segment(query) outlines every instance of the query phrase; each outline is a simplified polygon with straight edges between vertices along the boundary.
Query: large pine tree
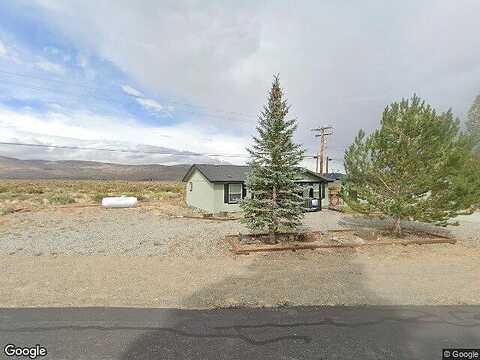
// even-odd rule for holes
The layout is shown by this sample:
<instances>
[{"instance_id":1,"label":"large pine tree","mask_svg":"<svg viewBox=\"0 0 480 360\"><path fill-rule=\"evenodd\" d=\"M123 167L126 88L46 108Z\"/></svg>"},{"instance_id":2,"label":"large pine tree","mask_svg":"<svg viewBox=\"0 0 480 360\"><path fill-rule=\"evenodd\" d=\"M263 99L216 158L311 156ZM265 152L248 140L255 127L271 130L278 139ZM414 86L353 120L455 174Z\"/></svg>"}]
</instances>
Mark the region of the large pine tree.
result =
<instances>
[{"instance_id":1,"label":"large pine tree","mask_svg":"<svg viewBox=\"0 0 480 360\"><path fill-rule=\"evenodd\" d=\"M342 194L348 205L359 212L370 215L390 216L394 221L394 232L398 235L402 235L401 220L416 220L446 226L451 218L463 213L468 213L473 205L480 199L480 172L478 162L473 158L471 142L459 133L459 121L454 119L451 111L440 114L415 95L411 99L392 104L385 109L380 128L366 138L364 131L360 131L354 142L346 152L345 159L346 179Z\"/></svg>"},{"instance_id":2,"label":"large pine tree","mask_svg":"<svg viewBox=\"0 0 480 360\"><path fill-rule=\"evenodd\" d=\"M475 146L475 150L480 154L480 94L475 99L467 114L467 122L466 124L467 134L471 136Z\"/></svg>"},{"instance_id":3,"label":"large pine tree","mask_svg":"<svg viewBox=\"0 0 480 360\"><path fill-rule=\"evenodd\" d=\"M474 166L480 167L480 94L475 99L469 110L467 115L466 132L472 142L473 149L475 153L474 158ZM480 208L480 196L475 207Z\"/></svg>"},{"instance_id":4,"label":"large pine tree","mask_svg":"<svg viewBox=\"0 0 480 360\"><path fill-rule=\"evenodd\" d=\"M304 151L301 146L293 142L293 134L296 129L296 119L286 119L289 109L279 82L279 77L275 75L268 99L268 103L264 108L259 117L259 123L257 127L258 135L253 137L253 146L248 151L251 157L249 164L250 170L246 184L252 196L242 201L241 207L244 212L243 222L253 231L265 230L269 232L271 241L275 241L275 235L280 231L293 230L300 224L303 217L303 202L302 189L295 181L299 177L298 166L304 155Z\"/></svg>"}]
</instances>

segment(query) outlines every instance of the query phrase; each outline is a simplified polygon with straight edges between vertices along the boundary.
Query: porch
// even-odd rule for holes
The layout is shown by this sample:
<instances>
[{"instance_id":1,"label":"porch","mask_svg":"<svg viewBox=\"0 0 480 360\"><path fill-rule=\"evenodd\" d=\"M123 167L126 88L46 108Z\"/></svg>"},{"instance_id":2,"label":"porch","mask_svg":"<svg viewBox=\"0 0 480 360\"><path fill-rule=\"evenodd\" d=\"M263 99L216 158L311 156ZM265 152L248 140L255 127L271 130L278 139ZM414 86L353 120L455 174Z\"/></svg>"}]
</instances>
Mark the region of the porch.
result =
<instances>
[{"instance_id":1,"label":"porch","mask_svg":"<svg viewBox=\"0 0 480 360\"><path fill-rule=\"evenodd\" d=\"M302 181L297 182L303 189L304 205L305 211L309 212L322 210L322 203L327 197L326 193L327 189L324 182Z\"/></svg>"}]
</instances>

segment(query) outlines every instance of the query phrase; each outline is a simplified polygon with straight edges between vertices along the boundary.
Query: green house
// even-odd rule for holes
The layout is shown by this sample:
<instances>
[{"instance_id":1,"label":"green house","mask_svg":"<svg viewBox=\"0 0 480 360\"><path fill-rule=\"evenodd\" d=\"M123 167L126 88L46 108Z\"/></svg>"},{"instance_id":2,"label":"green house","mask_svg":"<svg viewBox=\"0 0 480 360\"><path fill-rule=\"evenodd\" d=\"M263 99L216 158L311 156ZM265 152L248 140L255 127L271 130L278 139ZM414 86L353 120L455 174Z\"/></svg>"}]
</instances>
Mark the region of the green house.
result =
<instances>
[{"instance_id":1,"label":"green house","mask_svg":"<svg viewBox=\"0 0 480 360\"><path fill-rule=\"evenodd\" d=\"M232 212L236 212L240 211L240 203L242 199L251 195L245 184L249 169L249 166L223 165L193 164L184 177L182 181L186 183L186 202L189 207L195 208L209 213ZM331 182L332 180L322 176L304 168L299 168L299 178L298 183L304 188L305 206L306 211L317 211L328 207L328 188L327 183Z\"/></svg>"}]
</instances>

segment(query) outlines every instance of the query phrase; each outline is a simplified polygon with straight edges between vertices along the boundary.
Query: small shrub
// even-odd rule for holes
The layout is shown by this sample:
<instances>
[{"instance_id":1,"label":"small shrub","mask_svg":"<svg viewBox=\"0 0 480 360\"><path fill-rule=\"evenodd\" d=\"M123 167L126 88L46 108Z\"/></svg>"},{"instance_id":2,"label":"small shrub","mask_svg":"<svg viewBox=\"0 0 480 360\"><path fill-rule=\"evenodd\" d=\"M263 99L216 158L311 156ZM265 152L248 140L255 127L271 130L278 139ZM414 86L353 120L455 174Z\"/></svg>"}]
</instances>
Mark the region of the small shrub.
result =
<instances>
[{"instance_id":1,"label":"small shrub","mask_svg":"<svg viewBox=\"0 0 480 360\"><path fill-rule=\"evenodd\" d=\"M167 191L165 192L161 192L156 194L155 198L159 200L176 198L180 196L180 194L176 192Z\"/></svg>"},{"instance_id":2,"label":"small shrub","mask_svg":"<svg viewBox=\"0 0 480 360\"><path fill-rule=\"evenodd\" d=\"M69 194L63 193L54 193L48 197L49 202L52 204L66 205L67 204L75 203L75 199L71 196Z\"/></svg>"},{"instance_id":3,"label":"small shrub","mask_svg":"<svg viewBox=\"0 0 480 360\"><path fill-rule=\"evenodd\" d=\"M1 208L0 209L0 216L6 215L9 214L14 213L15 210L13 208L9 207L3 207Z\"/></svg>"},{"instance_id":4,"label":"small shrub","mask_svg":"<svg viewBox=\"0 0 480 360\"><path fill-rule=\"evenodd\" d=\"M357 214L357 212L355 211L346 204L344 204L340 206L339 209L340 212L346 214Z\"/></svg>"},{"instance_id":5,"label":"small shrub","mask_svg":"<svg viewBox=\"0 0 480 360\"><path fill-rule=\"evenodd\" d=\"M130 192L125 192L121 194L121 196L134 197L136 197L138 201L145 200L145 196L142 194L138 194Z\"/></svg>"},{"instance_id":6,"label":"small shrub","mask_svg":"<svg viewBox=\"0 0 480 360\"><path fill-rule=\"evenodd\" d=\"M163 193L163 192L167 192L182 193L184 188L183 184L179 183L181 184L159 184L155 186L153 186L152 191Z\"/></svg>"},{"instance_id":7,"label":"small shrub","mask_svg":"<svg viewBox=\"0 0 480 360\"><path fill-rule=\"evenodd\" d=\"M101 203L104 197L108 197L108 195L103 193L98 193L94 194L91 198L95 203Z\"/></svg>"},{"instance_id":8,"label":"small shrub","mask_svg":"<svg viewBox=\"0 0 480 360\"><path fill-rule=\"evenodd\" d=\"M24 190L25 193L30 194L42 194L44 193L44 189L40 187L36 186L32 186L30 187L26 187Z\"/></svg>"}]
</instances>

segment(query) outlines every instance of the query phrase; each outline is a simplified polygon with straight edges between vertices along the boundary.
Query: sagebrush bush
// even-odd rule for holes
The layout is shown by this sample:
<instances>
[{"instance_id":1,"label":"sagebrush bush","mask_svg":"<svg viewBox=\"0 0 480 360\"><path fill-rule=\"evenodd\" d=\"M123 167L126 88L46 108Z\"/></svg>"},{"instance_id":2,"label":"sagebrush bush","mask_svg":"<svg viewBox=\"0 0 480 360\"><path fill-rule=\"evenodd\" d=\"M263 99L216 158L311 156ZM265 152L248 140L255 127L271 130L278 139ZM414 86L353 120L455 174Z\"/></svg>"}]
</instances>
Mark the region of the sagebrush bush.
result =
<instances>
[{"instance_id":1,"label":"sagebrush bush","mask_svg":"<svg viewBox=\"0 0 480 360\"><path fill-rule=\"evenodd\" d=\"M39 186L29 186L31 187L27 187L23 189L22 189L24 193L29 194L42 194L46 191L41 187Z\"/></svg>"},{"instance_id":2,"label":"sagebrush bush","mask_svg":"<svg viewBox=\"0 0 480 360\"><path fill-rule=\"evenodd\" d=\"M170 199L171 198L180 197L184 192L184 187L183 183L146 181L123 181L83 180L41 180L37 181L13 180L4 180L0 182L0 201L18 201L18 207L31 208L40 208L46 204L57 205L65 205L75 203L100 203L104 197L113 196L134 196L141 201ZM0 203L0 208L6 208L7 206Z\"/></svg>"},{"instance_id":3,"label":"sagebrush bush","mask_svg":"<svg viewBox=\"0 0 480 360\"><path fill-rule=\"evenodd\" d=\"M52 204L57 204L64 205L68 204L75 203L75 199L70 195L66 193L54 193L47 197L48 201Z\"/></svg>"},{"instance_id":4,"label":"sagebrush bush","mask_svg":"<svg viewBox=\"0 0 480 360\"><path fill-rule=\"evenodd\" d=\"M15 210L13 208L9 207L4 207L0 208L0 216L1 216L13 213Z\"/></svg>"},{"instance_id":5,"label":"sagebrush bush","mask_svg":"<svg viewBox=\"0 0 480 360\"><path fill-rule=\"evenodd\" d=\"M108 196L108 194L101 193L97 193L93 195L92 194L91 199L96 203L101 203L103 198Z\"/></svg>"}]
</instances>

